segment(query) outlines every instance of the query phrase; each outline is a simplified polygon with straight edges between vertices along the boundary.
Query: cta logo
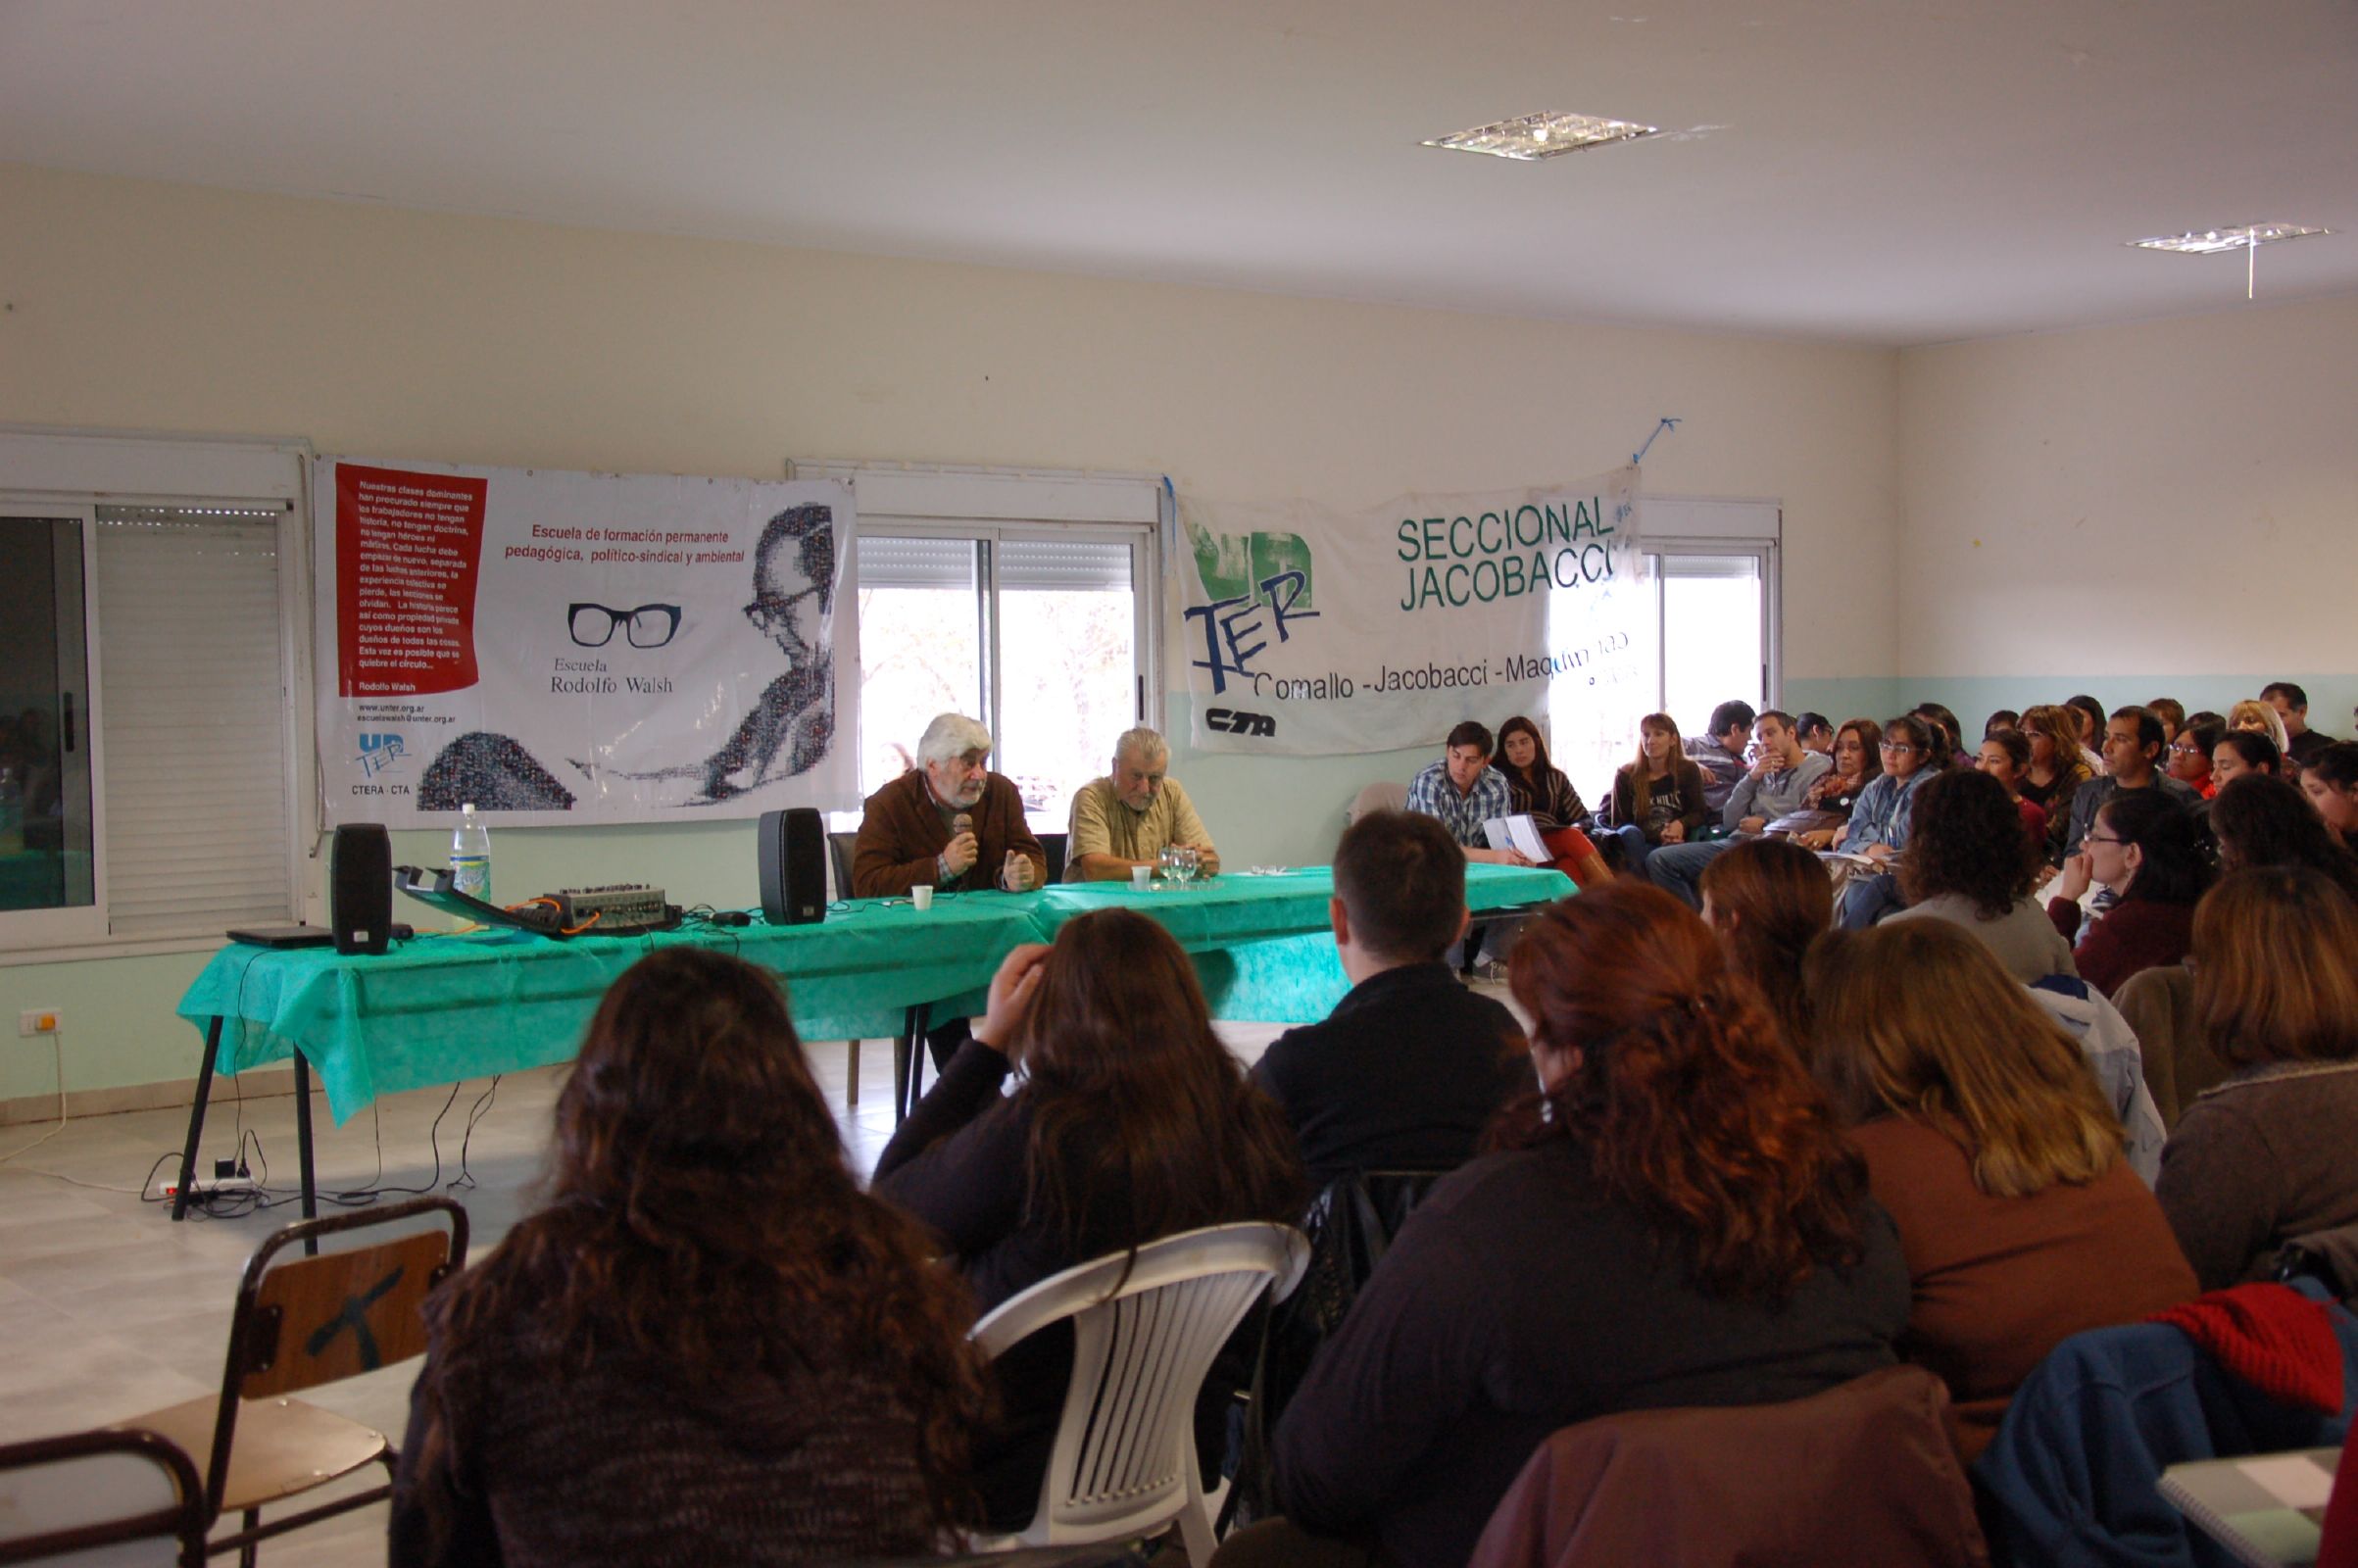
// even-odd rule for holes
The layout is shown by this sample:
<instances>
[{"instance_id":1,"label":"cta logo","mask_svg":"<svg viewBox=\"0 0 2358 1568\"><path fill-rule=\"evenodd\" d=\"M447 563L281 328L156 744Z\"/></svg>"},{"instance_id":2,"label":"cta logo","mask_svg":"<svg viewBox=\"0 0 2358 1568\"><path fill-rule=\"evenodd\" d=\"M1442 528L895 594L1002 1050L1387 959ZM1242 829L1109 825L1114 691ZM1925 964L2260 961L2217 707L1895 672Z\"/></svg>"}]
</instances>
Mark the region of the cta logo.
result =
<instances>
[{"instance_id":1,"label":"cta logo","mask_svg":"<svg viewBox=\"0 0 2358 1568\"><path fill-rule=\"evenodd\" d=\"M372 777L406 757L405 738L398 732L363 733L358 734L359 755L356 760L362 768L365 777Z\"/></svg>"},{"instance_id":2,"label":"cta logo","mask_svg":"<svg viewBox=\"0 0 2358 1568\"><path fill-rule=\"evenodd\" d=\"M1218 732L1253 737L1273 737L1276 732L1276 719L1271 715L1236 710L1223 708L1211 708L1205 711L1205 722L1208 728Z\"/></svg>"}]
</instances>

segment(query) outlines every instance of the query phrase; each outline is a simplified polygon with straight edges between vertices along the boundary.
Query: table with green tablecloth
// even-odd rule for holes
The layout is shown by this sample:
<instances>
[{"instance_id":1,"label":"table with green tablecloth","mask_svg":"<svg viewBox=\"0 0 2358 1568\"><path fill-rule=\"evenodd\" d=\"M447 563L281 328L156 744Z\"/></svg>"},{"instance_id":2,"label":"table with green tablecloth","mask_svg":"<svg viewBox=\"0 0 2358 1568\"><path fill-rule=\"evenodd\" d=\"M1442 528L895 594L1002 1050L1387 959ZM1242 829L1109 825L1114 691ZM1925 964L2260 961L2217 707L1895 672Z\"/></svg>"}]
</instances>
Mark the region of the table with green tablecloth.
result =
<instances>
[{"instance_id":1,"label":"table with green tablecloth","mask_svg":"<svg viewBox=\"0 0 2358 1568\"><path fill-rule=\"evenodd\" d=\"M198 976L175 1009L207 1034L180 1184L186 1194L212 1077L292 1058L298 1079L298 1133L307 1198L311 1188L308 1076L317 1070L338 1125L383 1095L569 1060L600 996L633 961L662 947L687 945L731 952L781 976L798 1030L806 1040L895 1038L897 1078L914 1079L911 1044L930 1010L975 1010L996 964L1018 943L1051 940L1061 923L1096 908L1130 906L1161 922L1194 957L1215 1016L1236 1021L1309 1021L1325 1016L1347 989L1327 927L1331 875L1325 867L1270 874L1230 874L1186 888L1066 883L1022 896L983 891L938 899L923 912L902 900L850 900L831 906L822 923L727 927L693 921L676 931L634 937L553 938L513 930L418 936L380 956L341 956L328 949L223 948ZM1542 904L1573 891L1571 881L1553 870L1469 865L1467 903L1477 910Z\"/></svg>"}]
</instances>

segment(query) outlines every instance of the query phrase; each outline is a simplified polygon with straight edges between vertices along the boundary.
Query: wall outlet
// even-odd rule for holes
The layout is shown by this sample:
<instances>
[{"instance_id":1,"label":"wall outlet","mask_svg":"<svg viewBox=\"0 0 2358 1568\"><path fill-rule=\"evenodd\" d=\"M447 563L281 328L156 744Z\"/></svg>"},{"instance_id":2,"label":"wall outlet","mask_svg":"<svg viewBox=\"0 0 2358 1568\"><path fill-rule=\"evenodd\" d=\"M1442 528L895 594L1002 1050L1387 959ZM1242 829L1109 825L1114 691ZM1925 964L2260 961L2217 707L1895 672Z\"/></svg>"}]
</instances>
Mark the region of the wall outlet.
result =
<instances>
[{"instance_id":1,"label":"wall outlet","mask_svg":"<svg viewBox=\"0 0 2358 1568\"><path fill-rule=\"evenodd\" d=\"M23 1009L20 1014L20 1036L26 1038L53 1035L62 1031L62 1011L53 1007L36 1007Z\"/></svg>"}]
</instances>

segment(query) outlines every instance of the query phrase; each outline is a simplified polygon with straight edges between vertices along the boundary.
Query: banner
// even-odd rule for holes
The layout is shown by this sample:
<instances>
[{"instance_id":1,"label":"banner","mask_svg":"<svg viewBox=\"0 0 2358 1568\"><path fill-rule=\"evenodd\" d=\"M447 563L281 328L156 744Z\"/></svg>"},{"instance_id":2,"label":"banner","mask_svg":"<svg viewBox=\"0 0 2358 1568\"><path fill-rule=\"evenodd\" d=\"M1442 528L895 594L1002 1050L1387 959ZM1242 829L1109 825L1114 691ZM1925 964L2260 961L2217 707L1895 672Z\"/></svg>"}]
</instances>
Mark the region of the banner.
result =
<instances>
[{"instance_id":1,"label":"banner","mask_svg":"<svg viewBox=\"0 0 2358 1568\"><path fill-rule=\"evenodd\" d=\"M538 825L748 816L788 806L856 807L858 653L851 490L837 481L775 482L379 464L321 457L314 471L319 710L318 731L326 821L446 827L466 803L496 823Z\"/></svg>"},{"instance_id":2,"label":"banner","mask_svg":"<svg viewBox=\"0 0 2358 1568\"><path fill-rule=\"evenodd\" d=\"M1170 553L1181 587L1182 657L1193 706L1192 745L1202 751L1310 755L1381 752L1442 741L1454 724L1472 717L1493 728L1512 714L1552 715L1554 750L1586 758L1634 752L1635 719L1651 706L1657 676L1651 581L1639 543L1638 468L1631 466L1571 487L1479 496L1412 497L1374 511L1348 514L1309 504L1179 508L1183 538Z\"/></svg>"}]
</instances>

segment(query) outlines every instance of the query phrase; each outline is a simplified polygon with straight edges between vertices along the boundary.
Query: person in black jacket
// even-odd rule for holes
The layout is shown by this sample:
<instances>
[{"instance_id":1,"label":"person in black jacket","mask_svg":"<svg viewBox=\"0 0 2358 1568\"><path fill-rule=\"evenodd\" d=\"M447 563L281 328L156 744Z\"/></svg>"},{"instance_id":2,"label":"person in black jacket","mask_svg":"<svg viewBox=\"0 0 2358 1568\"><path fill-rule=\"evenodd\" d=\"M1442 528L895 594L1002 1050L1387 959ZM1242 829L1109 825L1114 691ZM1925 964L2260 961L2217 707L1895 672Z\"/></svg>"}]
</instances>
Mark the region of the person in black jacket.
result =
<instances>
[{"instance_id":1,"label":"person in black jacket","mask_svg":"<svg viewBox=\"0 0 2358 1568\"><path fill-rule=\"evenodd\" d=\"M970 1286L982 1313L1062 1269L1198 1227L1248 1220L1295 1221L1304 1200L1300 1165L1282 1116L1215 1037L1191 959L1159 923L1118 906L1078 916L1060 927L1054 948L1028 944L1010 953L992 982L985 1015L880 1156L871 1190L932 1228ZM975 1481L991 1530L1018 1530L1032 1520L1071 1372L1073 1339L1069 1322L1054 1325L1012 1347L995 1362L1003 1415L974 1448ZM1228 1393L1208 1390L1198 1420L1200 1443L1214 1460ZM1018 1067L1022 1076L1011 1095L1001 1090Z\"/></svg>"},{"instance_id":2,"label":"person in black jacket","mask_svg":"<svg viewBox=\"0 0 2358 1568\"><path fill-rule=\"evenodd\" d=\"M1457 983L1443 956L1467 929L1463 853L1439 820L1418 813L1384 811L1364 816L1346 830L1336 848L1330 916L1342 968L1353 987L1324 1022L1292 1029L1269 1046L1251 1078L1277 1101L1296 1136L1314 1189L1352 1169L1450 1169L1471 1156L1484 1126L1513 1095L1534 1085L1519 1024L1505 1006Z\"/></svg>"}]
</instances>

